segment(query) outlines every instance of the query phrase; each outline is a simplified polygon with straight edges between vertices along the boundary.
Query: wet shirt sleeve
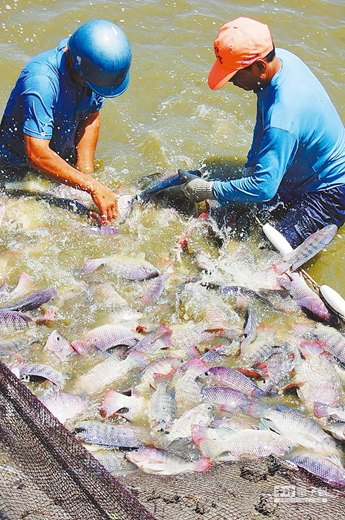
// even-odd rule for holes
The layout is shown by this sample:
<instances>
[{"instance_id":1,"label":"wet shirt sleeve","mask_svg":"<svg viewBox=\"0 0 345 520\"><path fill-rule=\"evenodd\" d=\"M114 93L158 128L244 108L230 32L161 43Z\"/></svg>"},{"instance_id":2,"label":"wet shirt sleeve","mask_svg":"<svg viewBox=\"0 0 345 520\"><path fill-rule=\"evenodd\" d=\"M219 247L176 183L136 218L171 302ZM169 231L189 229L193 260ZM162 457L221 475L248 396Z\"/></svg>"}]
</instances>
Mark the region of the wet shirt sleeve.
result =
<instances>
[{"instance_id":1,"label":"wet shirt sleeve","mask_svg":"<svg viewBox=\"0 0 345 520\"><path fill-rule=\"evenodd\" d=\"M51 139L54 127L54 100L56 96L54 86L49 77L42 75L31 76L26 79L22 95L23 111L23 133L32 137L43 139Z\"/></svg>"},{"instance_id":2,"label":"wet shirt sleeve","mask_svg":"<svg viewBox=\"0 0 345 520\"><path fill-rule=\"evenodd\" d=\"M215 181L213 188L214 195L220 204L225 205L229 204L254 203L259 203L271 200L276 194L283 177L293 160L297 150L298 145L296 137L291 133L282 129L271 127L264 132L256 160L254 173L249 177L227 181Z\"/></svg>"}]
</instances>

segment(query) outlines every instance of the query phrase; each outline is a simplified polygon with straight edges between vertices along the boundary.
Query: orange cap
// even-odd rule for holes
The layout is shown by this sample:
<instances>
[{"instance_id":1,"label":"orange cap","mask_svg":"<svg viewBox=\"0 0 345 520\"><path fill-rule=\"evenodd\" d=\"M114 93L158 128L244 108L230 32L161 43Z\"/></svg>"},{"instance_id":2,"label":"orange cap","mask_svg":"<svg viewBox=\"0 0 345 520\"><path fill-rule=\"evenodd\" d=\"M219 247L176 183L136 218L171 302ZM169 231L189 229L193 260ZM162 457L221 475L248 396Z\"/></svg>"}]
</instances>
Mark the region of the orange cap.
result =
<instances>
[{"instance_id":1,"label":"orange cap","mask_svg":"<svg viewBox=\"0 0 345 520\"><path fill-rule=\"evenodd\" d=\"M216 40L214 42L214 51L217 59L209 74L208 81L209 87L214 90L221 88L239 70L249 66L254 63L257 59L265 57L269 52L273 50L273 43L271 34L267 25L245 17L241 17L227 23L221 27Z\"/></svg>"}]
</instances>

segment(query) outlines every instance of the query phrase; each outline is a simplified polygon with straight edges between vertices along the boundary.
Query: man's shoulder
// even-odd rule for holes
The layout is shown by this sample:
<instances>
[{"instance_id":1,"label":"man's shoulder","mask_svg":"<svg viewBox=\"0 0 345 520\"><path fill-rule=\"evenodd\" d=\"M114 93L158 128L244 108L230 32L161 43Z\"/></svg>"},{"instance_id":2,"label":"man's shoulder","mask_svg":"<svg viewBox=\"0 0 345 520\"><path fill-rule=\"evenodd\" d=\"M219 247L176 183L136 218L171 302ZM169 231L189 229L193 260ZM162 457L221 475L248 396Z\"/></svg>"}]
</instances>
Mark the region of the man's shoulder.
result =
<instances>
[{"instance_id":1,"label":"man's shoulder","mask_svg":"<svg viewBox=\"0 0 345 520\"><path fill-rule=\"evenodd\" d=\"M27 74L38 75L42 74L52 78L53 79L57 77L61 71L63 74L65 71L65 66L63 58L64 52L64 46L68 39L64 39L54 48L44 51L38 54L31 59L24 68L23 71Z\"/></svg>"}]
</instances>

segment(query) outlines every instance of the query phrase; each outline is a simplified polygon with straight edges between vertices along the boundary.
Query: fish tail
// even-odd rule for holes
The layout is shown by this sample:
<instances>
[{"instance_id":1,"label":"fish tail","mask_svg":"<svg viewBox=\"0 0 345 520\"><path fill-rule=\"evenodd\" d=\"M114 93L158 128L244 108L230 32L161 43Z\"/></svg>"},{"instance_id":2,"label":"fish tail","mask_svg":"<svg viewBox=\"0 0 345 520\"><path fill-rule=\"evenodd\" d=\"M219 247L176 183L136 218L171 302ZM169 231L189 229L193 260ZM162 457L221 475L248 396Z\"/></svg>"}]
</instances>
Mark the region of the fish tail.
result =
<instances>
[{"instance_id":1,"label":"fish tail","mask_svg":"<svg viewBox=\"0 0 345 520\"><path fill-rule=\"evenodd\" d=\"M208 457L204 457L202 458L196 462L195 467L195 471L198 472L204 472L208 471L211 467L212 466L212 462L210 458Z\"/></svg>"}]
</instances>

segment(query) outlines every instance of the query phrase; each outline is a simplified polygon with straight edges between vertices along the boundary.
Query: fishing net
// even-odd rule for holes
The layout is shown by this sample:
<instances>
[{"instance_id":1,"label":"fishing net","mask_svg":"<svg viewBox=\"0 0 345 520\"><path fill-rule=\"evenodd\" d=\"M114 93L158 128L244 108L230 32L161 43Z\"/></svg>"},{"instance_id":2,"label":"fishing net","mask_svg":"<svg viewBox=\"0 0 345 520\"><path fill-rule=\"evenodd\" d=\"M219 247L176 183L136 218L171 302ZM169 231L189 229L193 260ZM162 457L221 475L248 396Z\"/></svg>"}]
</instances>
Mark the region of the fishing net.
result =
<instances>
[{"instance_id":1,"label":"fishing net","mask_svg":"<svg viewBox=\"0 0 345 520\"><path fill-rule=\"evenodd\" d=\"M216 465L206 474L188 474L171 477L144 474L139 472L115 479L105 469L55 418L30 391L4 364L0 363L0 518L8 520L28 519L33 520L68 520L129 519L138 520L153 519L210 520L273 518L286 520L303 518L340 520L344 518L344 495L306 477L301 471L293 472L273 458L257 462L230 463Z\"/></svg>"}]
</instances>

